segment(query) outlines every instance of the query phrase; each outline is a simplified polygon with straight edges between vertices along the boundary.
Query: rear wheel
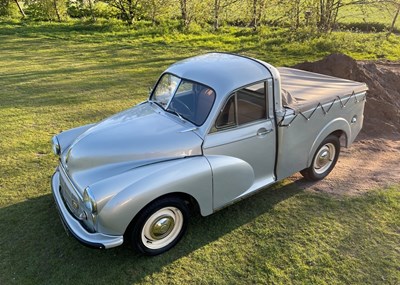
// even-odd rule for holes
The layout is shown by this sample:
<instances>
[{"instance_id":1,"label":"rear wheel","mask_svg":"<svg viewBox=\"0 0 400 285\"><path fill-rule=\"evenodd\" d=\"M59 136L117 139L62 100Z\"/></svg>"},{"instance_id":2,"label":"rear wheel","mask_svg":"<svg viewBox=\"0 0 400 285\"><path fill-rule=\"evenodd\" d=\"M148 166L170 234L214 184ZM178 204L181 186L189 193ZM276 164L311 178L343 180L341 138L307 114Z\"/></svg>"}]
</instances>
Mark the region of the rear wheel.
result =
<instances>
[{"instance_id":1,"label":"rear wheel","mask_svg":"<svg viewBox=\"0 0 400 285\"><path fill-rule=\"evenodd\" d=\"M320 145L315 153L310 167L305 169L299 172L308 180L316 181L320 180L326 177L332 170L337 162L340 151L340 142L338 137L334 135L329 135Z\"/></svg>"},{"instance_id":2,"label":"rear wheel","mask_svg":"<svg viewBox=\"0 0 400 285\"><path fill-rule=\"evenodd\" d=\"M188 222L189 214L188 208L184 201L178 198L170 198L166 197L155 201L147 206L134 221L129 234L129 239L133 247L140 252L147 255L157 255L169 250L171 248L177 244L184 234L186 230Z\"/></svg>"}]
</instances>

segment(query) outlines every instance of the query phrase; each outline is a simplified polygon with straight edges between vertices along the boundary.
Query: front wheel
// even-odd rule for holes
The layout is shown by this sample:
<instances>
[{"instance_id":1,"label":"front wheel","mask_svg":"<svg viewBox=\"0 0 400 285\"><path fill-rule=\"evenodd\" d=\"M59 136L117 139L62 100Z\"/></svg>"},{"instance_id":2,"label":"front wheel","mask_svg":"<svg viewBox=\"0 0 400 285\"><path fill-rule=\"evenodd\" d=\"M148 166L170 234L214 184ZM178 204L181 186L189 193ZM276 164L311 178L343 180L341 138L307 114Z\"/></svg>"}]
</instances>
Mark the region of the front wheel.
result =
<instances>
[{"instance_id":1,"label":"front wheel","mask_svg":"<svg viewBox=\"0 0 400 285\"><path fill-rule=\"evenodd\" d=\"M184 234L186 230L188 222L189 214L188 208L183 200L176 198L162 198L164 199L157 200L150 204L142 211L134 222L129 233L130 234L129 239L133 247L140 252L147 255L157 255L167 251L178 243Z\"/></svg>"},{"instance_id":2,"label":"front wheel","mask_svg":"<svg viewBox=\"0 0 400 285\"><path fill-rule=\"evenodd\" d=\"M338 137L334 135L329 135L320 145L314 155L311 166L299 172L308 180L315 181L321 180L326 177L332 170L337 162L340 151L340 142Z\"/></svg>"}]
</instances>

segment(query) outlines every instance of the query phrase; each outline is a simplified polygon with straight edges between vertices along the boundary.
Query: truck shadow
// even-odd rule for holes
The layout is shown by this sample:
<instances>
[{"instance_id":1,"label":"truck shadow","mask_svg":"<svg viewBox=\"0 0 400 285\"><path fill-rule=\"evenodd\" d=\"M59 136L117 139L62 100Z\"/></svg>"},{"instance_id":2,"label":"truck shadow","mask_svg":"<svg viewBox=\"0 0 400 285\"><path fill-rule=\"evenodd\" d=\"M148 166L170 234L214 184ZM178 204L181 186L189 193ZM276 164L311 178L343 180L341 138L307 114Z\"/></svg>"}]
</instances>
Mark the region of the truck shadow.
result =
<instances>
[{"instance_id":1,"label":"truck shadow","mask_svg":"<svg viewBox=\"0 0 400 285\"><path fill-rule=\"evenodd\" d=\"M2 234L0 249L2 259L7 261L7 267L5 272L9 272L10 276L3 276L5 282L11 280L20 281L29 280L37 284L59 284L85 280L90 273L90 284L113 283L116 272L125 272L117 275L120 280L116 283L124 284L142 280L147 276L160 271L163 267L215 241L226 234L252 221L261 215L272 211L277 204L303 191L293 183L285 185L279 184L266 189L247 199L243 200L208 217L195 216L191 219L187 233L177 246L168 252L155 257L148 257L137 254L126 245L108 250L96 250L84 247L73 238L66 235L60 221L51 194L25 201L0 209L0 226ZM21 273L20 268L28 268ZM59 280L61 275L67 279ZM74 274L65 274L72 271Z\"/></svg>"}]
</instances>

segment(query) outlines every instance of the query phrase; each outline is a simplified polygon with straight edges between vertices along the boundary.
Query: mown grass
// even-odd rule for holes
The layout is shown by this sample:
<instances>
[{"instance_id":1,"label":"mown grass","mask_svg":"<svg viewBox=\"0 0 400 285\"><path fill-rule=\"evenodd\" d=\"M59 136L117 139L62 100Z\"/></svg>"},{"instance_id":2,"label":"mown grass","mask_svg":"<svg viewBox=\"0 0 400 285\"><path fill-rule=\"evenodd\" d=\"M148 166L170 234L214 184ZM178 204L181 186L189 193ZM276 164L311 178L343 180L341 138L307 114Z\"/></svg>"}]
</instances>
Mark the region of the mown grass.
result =
<instances>
[{"instance_id":1,"label":"mown grass","mask_svg":"<svg viewBox=\"0 0 400 285\"><path fill-rule=\"evenodd\" d=\"M339 10L338 19L339 24L347 28L351 28L355 30L366 31L382 31L389 30L395 15L396 11L396 5L349 5L343 7ZM395 29L398 33L400 29L400 22L398 19L394 26Z\"/></svg>"},{"instance_id":2,"label":"mown grass","mask_svg":"<svg viewBox=\"0 0 400 285\"><path fill-rule=\"evenodd\" d=\"M206 218L193 217L188 234L177 247L163 255L152 258L140 256L125 247L102 251L85 248L64 233L51 196L49 181L57 162L50 149L50 137L61 130L100 120L114 113L127 108L145 99L148 91L159 75L168 65L182 58L209 51L228 51L251 55L278 65L289 65L306 60L314 60L332 52L342 51L361 59L371 59L383 56L394 59L400 57L399 38L394 36L386 40L384 34L361 34L344 32L312 38L301 33L294 34L278 29L265 29L255 33L246 29L227 28L218 34L204 33L182 34L172 30L166 35L162 30L145 28L129 30L124 27L97 24L89 26L79 23L50 24L38 23L2 23L0 29L0 284L60 284L205 283L333 284L400 284L400 197L399 186L377 190L360 197L335 197L302 191L295 185L285 182Z\"/></svg>"}]
</instances>

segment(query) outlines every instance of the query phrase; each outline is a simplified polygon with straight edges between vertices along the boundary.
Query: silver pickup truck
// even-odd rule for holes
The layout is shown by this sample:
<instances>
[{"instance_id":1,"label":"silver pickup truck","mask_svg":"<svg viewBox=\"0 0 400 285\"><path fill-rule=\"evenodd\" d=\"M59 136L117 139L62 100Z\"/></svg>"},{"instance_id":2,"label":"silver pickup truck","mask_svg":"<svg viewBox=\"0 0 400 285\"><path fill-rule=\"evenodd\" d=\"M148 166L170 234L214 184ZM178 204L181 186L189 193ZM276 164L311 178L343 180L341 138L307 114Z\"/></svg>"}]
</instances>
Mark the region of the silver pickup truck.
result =
<instances>
[{"instance_id":1,"label":"silver pickup truck","mask_svg":"<svg viewBox=\"0 0 400 285\"><path fill-rule=\"evenodd\" d=\"M84 244L96 248L110 248L121 245L125 241L143 254L154 255L167 251L179 241L186 230L190 213L197 210L205 217L223 208L299 171L308 179L319 180L327 176L334 167L339 155L341 143L348 147L354 140L362 126L367 86L361 83L288 68L277 68L257 59L226 53L209 53L177 62L168 68L159 78L147 101L95 124L87 125L65 131L52 138L53 150L59 158L59 164L52 178L52 191L63 222L70 233Z\"/></svg>"}]
</instances>

